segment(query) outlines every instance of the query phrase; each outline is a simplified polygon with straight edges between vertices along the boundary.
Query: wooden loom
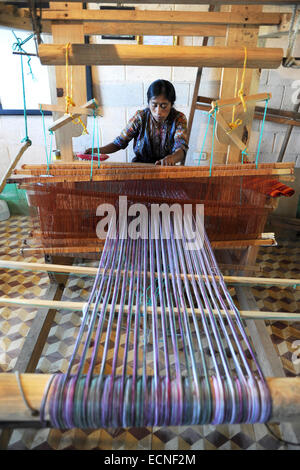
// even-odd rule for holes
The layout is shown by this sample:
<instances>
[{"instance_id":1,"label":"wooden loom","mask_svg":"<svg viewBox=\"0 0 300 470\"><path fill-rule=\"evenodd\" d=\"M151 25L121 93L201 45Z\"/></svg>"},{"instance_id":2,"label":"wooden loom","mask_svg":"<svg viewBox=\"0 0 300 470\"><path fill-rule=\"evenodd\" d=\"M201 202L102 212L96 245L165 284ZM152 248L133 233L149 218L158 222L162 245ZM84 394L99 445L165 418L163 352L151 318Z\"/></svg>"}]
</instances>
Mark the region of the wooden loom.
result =
<instances>
[{"instance_id":1,"label":"wooden loom","mask_svg":"<svg viewBox=\"0 0 300 470\"><path fill-rule=\"evenodd\" d=\"M119 63L146 65L163 65L167 63L180 66L211 66L242 67L244 49L214 48L200 51L195 48L174 48L168 50L154 47L146 48L142 46L132 47L94 47L79 45L72 46L70 59L72 64ZM43 17L45 21L54 21L52 28L53 36L57 35L63 44L73 36L72 42L80 42L79 31L94 34L111 31L114 25L125 35L130 21L130 31L137 35L146 30L150 12L143 16L142 12L134 15L134 24L131 12L124 13L124 24L120 22L116 23L111 12L97 12L100 20L106 18L105 23L93 23L95 16L94 11L92 17L79 6L59 6L64 11L60 14L53 3L49 12L44 12ZM210 15L199 14L196 19L195 13L184 15L180 12L172 12L172 19L169 12L164 18L164 12L151 12L151 34L155 34L153 28L153 23L163 20L167 23L166 33L186 34L193 31L203 35L205 30L211 33L210 20L214 25L215 34L223 36L227 26L230 38L230 28L236 28L236 24L242 23L247 13L247 25L244 29L243 34L250 23L252 30L258 30L258 24L279 24L281 16L257 12L257 5L251 13L251 7L231 7L237 10L227 15L221 12ZM94 169L93 181L141 179L181 179L206 178L210 176L209 168L197 168L185 167L168 169L162 168L151 168L151 174L147 169L135 167L129 171L127 165L109 165L101 166L100 170ZM39 330L32 333L24 348L25 355L19 360L16 368L22 372L33 372L55 312L53 309L58 307L53 301L58 299L62 293L61 281L66 280L66 276L53 275L54 284L50 288L50 300L42 307L50 309L45 318L44 312L38 313L35 323ZM276 421L283 420L299 419L299 379L270 379L268 382L271 388L274 408L273 416ZM27 407L19 400L19 392L12 374L2 374L0 390L4 392L0 397L0 416L2 421L27 422L31 423L36 420L29 416ZM52 182L69 182L90 181L88 165L71 162L70 132L61 136L62 164L56 164L51 168ZM237 163L235 167L228 166L224 167L216 166L212 168L211 176L254 175L292 175L294 166L287 164L250 166ZM268 64L267 68L276 67L281 63L282 50L256 50L253 37L253 48L250 52L249 68L257 69ZM31 404L35 407L39 407L42 387L48 377L26 375L21 376L24 390ZM41 62L57 65L64 64L64 46L46 46L40 46ZM29 176L27 180L23 179L23 185L42 181L39 176L45 172L45 167L28 166L21 171ZM259 239L252 240L240 240L240 246L260 246ZM237 152L234 148L232 162L236 163ZM48 254L56 254L60 251L48 250ZM81 28L71 22L81 21ZM168 53L166 59L161 61L160 56ZM54 266L49 266L53 273L57 271ZM202 17L203 26L199 28L200 17ZM226 69L222 82L225 86ZM78 103L84 103L86 99L79 99ZM248 253L247 258L252 257L252 263L254 256ZM7 396L11 396L8 408ZM67 26L62 24L66 21L70 22ZM62 266L63 273L68 268ZM252 310L252 318L257 318ZM4 434L3 441L8 439ZM76 84L75 91L80 88ZM80 165L80 175L77 173ZM275 243L270 239L269 244Z\"/></svg>"}]
</instances>

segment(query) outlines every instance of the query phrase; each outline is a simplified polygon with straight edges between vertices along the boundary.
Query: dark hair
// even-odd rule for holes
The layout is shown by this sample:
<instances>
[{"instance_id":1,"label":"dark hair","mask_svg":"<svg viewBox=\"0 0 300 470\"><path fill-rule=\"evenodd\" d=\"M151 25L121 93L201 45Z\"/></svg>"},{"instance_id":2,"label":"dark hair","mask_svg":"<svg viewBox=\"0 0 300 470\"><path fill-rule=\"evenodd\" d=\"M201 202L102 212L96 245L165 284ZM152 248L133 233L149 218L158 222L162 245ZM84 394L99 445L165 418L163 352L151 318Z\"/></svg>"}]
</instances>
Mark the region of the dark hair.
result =
<instances>
[{"instance_id":1,"label":"dark hair","mask_svg":"<svg viewBox=\"0 0 300 470\"><path fill-rule=\"evenodd\" d=\"M164 95L167 100L171 102L172 106L176 100L176 94L174 86L169 81L161 79L154 81L149 87L147 93L147 99L149 104L150 99L151 99L160 95Z\"/></svg>"}]
</instances>

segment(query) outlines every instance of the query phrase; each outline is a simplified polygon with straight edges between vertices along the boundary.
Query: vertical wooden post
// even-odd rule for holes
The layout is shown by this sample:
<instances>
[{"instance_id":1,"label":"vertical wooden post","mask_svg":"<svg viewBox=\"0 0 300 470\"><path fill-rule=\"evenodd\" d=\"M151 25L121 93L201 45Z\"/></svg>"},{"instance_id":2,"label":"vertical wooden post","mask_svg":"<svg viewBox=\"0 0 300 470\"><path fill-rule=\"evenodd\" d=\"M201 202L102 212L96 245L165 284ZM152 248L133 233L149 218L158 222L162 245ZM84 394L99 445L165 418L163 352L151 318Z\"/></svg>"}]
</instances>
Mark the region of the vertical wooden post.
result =
<instances>
[{"instance_id":1,"label":"vertical wooden post","mask_svg":"<svg viewBox=\"0 0 300 470\"><path fill-rule=\"evenodd\" d=\"M57 44L78 43L84 43L84 37L83 24L55 24L55 20L51 26L53 39L53 43ZM61 160L67 162L73 161L72 137L80 136L82 132L82 126L71 123L55 132L57 146L61 153ZM85 66L78 66L73 74L73 99L78 107L87 101L86 86L86 71ZM56 77L56 88L57 104L64 107L66 94L66 68L61 66L55 67ZM50 2L50 8L63 10L82 9L82 3ZM87 117L80 118L86 123ZM54 121L60 116L54 115Z\"/></svg>"},{"instance_id":2,"label":"vertical wooden post","mask_svg":"<svg viewBox=\"0 0 300 470\"><path fill-rule=\"evenodd\" d=\"M225 42L226 46L231 47L235 46L256 47L258 39L259 26L255 25L232 25L227 27L227 33ZM222 69L220 92L220 99L226 99L234 96L236 77L236 72L232 69ZM235 131L237 136L246 144L249 142L254 112L255 103L247 105L247 112L243 120L243 124ZM241 151L235 146L230 144L230 140L220 126L217 126L217 137L220 143L228 145L227 155L227 159L226 163L237 163L241 161ZM259 70L253 69L247 69L245 75L244 94L256 94L259 86L260 73ZM262 11L262 6L232 5L230 10L235 13L240 13L244 14L246 19L247 14ZM229 123L232 116L232 109L227 110L223 109L222 114ZM238 88L241 82L242 71L240 68L238 79Z\"/></svg>"}]
</instances>

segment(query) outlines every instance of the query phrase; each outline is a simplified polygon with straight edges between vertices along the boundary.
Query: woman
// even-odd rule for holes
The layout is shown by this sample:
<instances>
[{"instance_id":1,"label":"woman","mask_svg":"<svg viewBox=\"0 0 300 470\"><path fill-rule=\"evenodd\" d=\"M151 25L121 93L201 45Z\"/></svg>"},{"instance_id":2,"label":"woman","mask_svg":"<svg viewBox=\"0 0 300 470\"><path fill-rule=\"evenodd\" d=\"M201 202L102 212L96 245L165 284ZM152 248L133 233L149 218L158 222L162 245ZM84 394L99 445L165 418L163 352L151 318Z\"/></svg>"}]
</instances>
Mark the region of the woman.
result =
<instances>
[{"instance_id":1,"label":"woman","mask_svg":"<svg viewBox=\"0 0 300 470\"><path fill-rule=\"evenodd\" d=\"M100 153L109 154L126 148L131 140L134 139L133 149L136 155L131 162L148 163L154 163L157 165L173 165L184 162L187 149L188 149L187 138L187 121L184 114L176 110L173 106L176 99L175 89L171 83L165 80L157 80L150 85L147 94L147 100L149 105L146 109L137 111L134 116L130 119L126 127L114 141L100 148ZM88 149L85 153L92 153L92 149ZM98 149L94 149L95 154Z\"/></svg>"}]
</instances>

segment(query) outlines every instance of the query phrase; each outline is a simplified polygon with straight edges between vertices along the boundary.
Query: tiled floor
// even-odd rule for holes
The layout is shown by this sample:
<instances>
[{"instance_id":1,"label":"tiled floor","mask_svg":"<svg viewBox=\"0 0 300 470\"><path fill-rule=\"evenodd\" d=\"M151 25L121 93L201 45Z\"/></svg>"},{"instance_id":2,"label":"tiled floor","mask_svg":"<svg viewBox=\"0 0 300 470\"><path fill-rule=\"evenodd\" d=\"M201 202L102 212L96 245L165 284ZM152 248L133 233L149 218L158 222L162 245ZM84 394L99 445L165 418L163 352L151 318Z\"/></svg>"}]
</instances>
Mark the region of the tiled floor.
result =
<instances>
[{"instance_id":1,"label":"tiled floor","mask_svg":"<svg viewBox=\"0 0 300 470\"><path fill-rule=\"evenodd\" d=\"M52 429L34 430L14 430L9 445L9 449L159 449L187 450L244 449L285 449L284 445L269 434L264 425L232 425L212 426L201 426L102 430L84 431L76 429L64 432ZM80 322L80 312L60 311L56 314L55 319L37 367L38 372L49 373L66 370ZM35 315L36 309L11 308L0 308L0 371L12 371L18 356ZM300 278L300 241L295 238L290 242L278 239L278 247L261 248L257 261L263 270L259 275L273 277ZM50 283L47 274L1 269L0 274L0 296L32 298L43 297ZM292 361L292 355L295 350L295 341L300 340L300 322L277 322L267 324L275 349L280 357L287 376L299 375L300 371L299 361ZM8 221L0 222L0 259L24 260L19 250L31 229L30 218L22 216L13 216ZM260 310L300 312L300 291L292 288L263 288L257 286L252 289ZM92 278L70 276L62 300L87 301L92 284ZM43 258L29 257L25 261L44 262ZM280 435L279 426L272 425L274 432ZM90 261L88 265L96 265L96 262Z\"/></svg>"}]
</instances>

